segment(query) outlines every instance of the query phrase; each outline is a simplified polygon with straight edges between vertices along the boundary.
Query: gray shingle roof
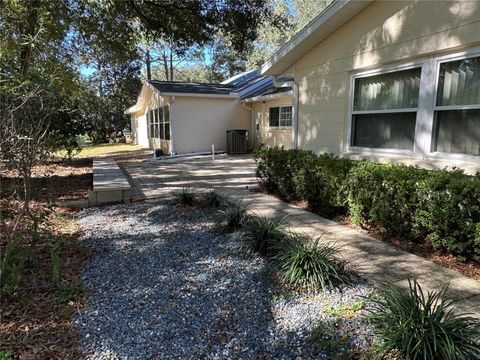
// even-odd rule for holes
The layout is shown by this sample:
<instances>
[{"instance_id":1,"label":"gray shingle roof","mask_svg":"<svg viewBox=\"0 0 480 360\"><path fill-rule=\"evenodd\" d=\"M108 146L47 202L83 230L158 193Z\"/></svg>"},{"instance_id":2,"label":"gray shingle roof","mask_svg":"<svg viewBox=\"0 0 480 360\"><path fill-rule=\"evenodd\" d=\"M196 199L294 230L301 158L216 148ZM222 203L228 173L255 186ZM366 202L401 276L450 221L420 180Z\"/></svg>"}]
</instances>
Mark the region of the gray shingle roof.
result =
<instances>
[{"instance_id":1,"label":"gray shingle roof","mask_svg":"<svg viewBox=\"0 0 480 360\"><path fill-rule=\"evenodd\" d=\"M156 89L161 92L170 93L184 93L207 94L214 94L227 95L231 93L234 89L232 85L228 84L195 83L191 82L161 81L151 80L147 82L152 85Z\"/></svg>"}]
</instances>

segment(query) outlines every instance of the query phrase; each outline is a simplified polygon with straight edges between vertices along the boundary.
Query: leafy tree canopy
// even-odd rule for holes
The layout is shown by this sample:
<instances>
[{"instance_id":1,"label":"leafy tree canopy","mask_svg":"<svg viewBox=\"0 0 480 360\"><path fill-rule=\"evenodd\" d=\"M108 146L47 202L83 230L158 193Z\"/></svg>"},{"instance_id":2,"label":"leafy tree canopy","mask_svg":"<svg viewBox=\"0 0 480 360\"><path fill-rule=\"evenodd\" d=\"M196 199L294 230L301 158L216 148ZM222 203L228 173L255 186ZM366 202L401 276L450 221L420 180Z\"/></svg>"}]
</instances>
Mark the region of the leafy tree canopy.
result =
<instances>
[{"instance_id":1,"label":"leafy tree canopy","mask_svg":"<svg viewBox=\"0 0 480 360\"><path fill-rule=\"evenodd\" d=\"M98 97L95 109L105 122L112 121L124 124L123 111L126 105L134 102L137 94L140 60L139 41L157 42L166 40L175 45L175 54L183 54L193 47L199 47L216 42L220 33L225 40L223 48L215 53L220 65L211 71L219 78L220 69L226 61L230 49L239 54L248 52L251 42L256 38L258 25L267 18L274 22L280 22L267 5L266 0L131 0L125 1L103 0L96 1L78 0L0 0L0 31L2 35L0 46L0 63L4 80L2 91L6 94L21 82L35 82L38 77L32 74L43 74L46 81L37 84L41 87L55 87L43 93L55 93L56 104L48 103L56 109L62 109L63 120L68 113L71 122L83 116L86 127L99 129L98 122L92 122L92 117L81 111L83 102L92 100L91 96ZM62 130L52 128L61 122L46 122L53 134L58 134ZM86 67L94 73L86 82L81 71ZM72 129L78 127L60 126L64 129ZM17 98L21 99L21 94L13 92ZM116 127L111 124L104 129ZM125 86L126 82L135 85ZM36 96L42 96L41 90Z\"/></svg>"}]
</instances>

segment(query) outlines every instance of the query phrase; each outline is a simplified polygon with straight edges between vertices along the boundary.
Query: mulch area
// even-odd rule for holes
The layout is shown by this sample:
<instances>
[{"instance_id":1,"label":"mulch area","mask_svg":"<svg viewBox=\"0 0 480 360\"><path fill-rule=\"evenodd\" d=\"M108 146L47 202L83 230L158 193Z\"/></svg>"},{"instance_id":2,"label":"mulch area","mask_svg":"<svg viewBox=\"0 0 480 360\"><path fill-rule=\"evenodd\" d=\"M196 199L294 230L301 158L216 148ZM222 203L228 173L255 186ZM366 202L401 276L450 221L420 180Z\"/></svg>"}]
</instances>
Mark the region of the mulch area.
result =
<instances>
[{"instance_id":1,"label":"mulch area","mask_svg":"<svg viewBox=\"0 0 480 360\"><path fill-rule=\"evenodd\" d=\"M34 200L42 202L58 199L61 200L69 200L87 197L88 191L92 189L93 174L91 157L85 159L63 160L53 160L37 166L33 169L32 186L35 191L33 195ZM10 192L15 189L21 194L22 183L15 170L9 169L0 164L0 181L2 192Z\"/></svg>"},{"instance_id":2,"label":"mulch area","mask_svg":"<svg viewBox=\"0 0 480 360\"><path fill-rule=\"evenodd\" d=\"M39 235L36 245L32 248L32 220L23 221L17 233L20 242L18 251L26 255L21 280L14 292L1 297L0 312L0 353L7 351L13 352L12 359L77 359L82 357L78 342L78 335L72 323L72 317L83 304L83 291L79 278L79 271L90 256L90 252L78 243L79 228L75 218L77 210L49 207L48 201L57 199L68 200L86 197L92 185L92 177L91 158L71 161L57 160L35 167L33 182L35 192L31 207L31 212L38 216L42 214L45 220L40 223L38 230ZM0 179L1 188L0 199L0 208L6 216L8 224L21 207L21 202L16 194L21 194L21 182L14 171L2 168ZM59 257L59 279L54 281L52 254L54 248ZM3 229L0 234L0 244L3 251L6 241Z\"/></svg>"},{"instance_id":3,"label":"mulch area","mask_svg":"<svg viewBox=\"0 0 480 360\"><path fill-rule=\"evenodd\" d=\"M398 237L394 237L387 235L384 229L372 227L362 228L367 231L369 235L377 239L388 242L396 247L430 260L435 263L458 272L473 279L480 280L480 262L474 261L463 262L457 259L455 256L437 251L427 242L412 242ZM313 213L354 229L360 228L350 220L346 214L336 214L326 213L320 209L315 209L310 207L307 201L294 197L289 197L285 198L281 198L281 200ZM280 198L278 195L269 192L265 189L260 187L257 191L262 192Z\"/></svg>"}]
</instances>

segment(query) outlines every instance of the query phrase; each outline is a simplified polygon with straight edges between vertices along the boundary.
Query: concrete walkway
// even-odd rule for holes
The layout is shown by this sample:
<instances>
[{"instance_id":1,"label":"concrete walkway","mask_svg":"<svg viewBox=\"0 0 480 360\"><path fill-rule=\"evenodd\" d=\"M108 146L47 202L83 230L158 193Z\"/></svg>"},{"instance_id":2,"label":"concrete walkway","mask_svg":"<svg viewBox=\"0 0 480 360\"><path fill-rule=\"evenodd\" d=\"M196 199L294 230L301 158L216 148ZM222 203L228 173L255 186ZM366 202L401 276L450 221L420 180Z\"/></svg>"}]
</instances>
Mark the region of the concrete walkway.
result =
<instances>
[{"instance_id":1,"label":"concrete walkway","mask_svg":"<svg viewBox=\"0 0 480 360\"><path fill-rule=\"evenodd\" d=\"M88 203L90 206L110 203L123 202L128 202L131 198L131 186L128 180L115 161L111 158L99 158L93 160L93 190L88 193Z\"/></svg>"},{"instance_id":2,"label":"concrete walkway","mask_svg":"<svg viewBox=\"0 0 480 360\"><path fill-rule=\"evenodd\" d=\"M322 235L322 239L336 242L342 249L342 255L349 260L359 274L375 283L393 282L401 286L408 286L407 278L415 275L425 291L439 290L445 283L450 283L449 295L454 298L464 299L455 306L459 311L471 313L480 319L480 282L443 267L421 257L396 248L392 245L373 238L364 232L341 225L284 202L272 196L247 190L246 186L256 184L255 164L250 156L238 156L233 157L223 156L214 161L208 158L185 159L169 162L151 161L124 165L123 169L129 173L133 189L133 197L138 200L171 196L172 192L180 190L186 185L202 190L215 189L234 200L242 200L252 211L274 217L286 217L293 230L313 236Z\"/></svg>"}]
</instances>

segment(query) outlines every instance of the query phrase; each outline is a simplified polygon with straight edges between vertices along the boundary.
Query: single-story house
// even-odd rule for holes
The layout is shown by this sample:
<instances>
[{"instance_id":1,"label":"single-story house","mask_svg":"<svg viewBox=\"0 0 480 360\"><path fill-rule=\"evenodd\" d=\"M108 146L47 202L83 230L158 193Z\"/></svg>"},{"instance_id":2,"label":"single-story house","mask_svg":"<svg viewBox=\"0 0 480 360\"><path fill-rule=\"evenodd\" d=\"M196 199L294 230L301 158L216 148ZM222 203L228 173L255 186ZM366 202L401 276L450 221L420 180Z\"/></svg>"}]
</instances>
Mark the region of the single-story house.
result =
<instances>
[{"instance_id":1,"label":"single-story house","mask_svg":"<svg viewBox=\"0 0 480 360\"><path fill-rule=\"evenodd\" d=\"M150 148L161 147L173 153L209 150L212 143L219 149L225 148L225 130L237 128L250 130L250 146L273 145L339 154L350 158L413 163L432 168L442 168L447 165L462 167L471 172L480 171L480 1L372 1L338 0L333 2L266 62L259 71L248 72L227 80L221 84L198 84L146 82L136 105L128 110L132 117L132 126L137 143ZM167 105L161 118L168 114L169 139L158 139L154 115L149 116L150 111Z\"/></svg>"},{"instance_id":2,"label":"single-story house","mask_svg":"<svg viewBox=\"0 0 480 360\"><path fill-rule=\"evenodd\" d=\"M131 123L133 142L146 148L162 149L165 154L182 154L210 152L213 144L218 151L226 150L226 131L231 130L247 130L249 135L248 140L250 148L264 144L291 147L292 99L292 90L289 86L289 78L281 77L274 84L271 76L260 76L258 69L237 75L219 84L153 81L145 81L136 104L125 112L131 115Z\"/></svg>"},{"instance_id":3,"label":"single-story house","mask_svg":"<svg viewBox=\"0 0 480 360\"><path fill-rule=\"evenodd\" d=\"M261 75L293 77L293 147L337 154L353 158L380 161L401 161L431 168L442 168L447 165L462 167L471 172L480 171L480 1L360 1L338 0L331 4L262 66Z\"/></svg>"}]
</instances>

